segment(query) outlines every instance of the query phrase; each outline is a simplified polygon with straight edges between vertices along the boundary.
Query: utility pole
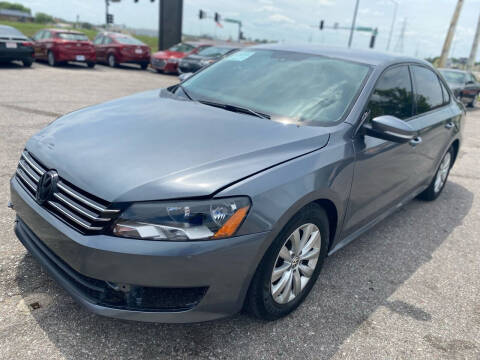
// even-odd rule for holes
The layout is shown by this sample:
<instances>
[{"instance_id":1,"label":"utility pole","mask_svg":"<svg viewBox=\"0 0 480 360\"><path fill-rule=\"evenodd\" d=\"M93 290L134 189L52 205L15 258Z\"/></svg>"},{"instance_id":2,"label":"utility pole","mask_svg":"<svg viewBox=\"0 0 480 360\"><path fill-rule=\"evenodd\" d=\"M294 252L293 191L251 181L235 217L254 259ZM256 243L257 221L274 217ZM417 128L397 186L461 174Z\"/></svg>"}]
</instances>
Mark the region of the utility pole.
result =
<instances>
[{"instance_id":1,"label":"utility pole","mask_svg":"<svg viewBox=\"0 0 480 360\"><path fill-rule=\"evenodd\" d=\"M463 5L464 0L458 0L455 10L453 14L449 28L445 39L438 65L440 67L444 67L447 61L451 45L453 39L461 9Z\"/></svg>"},{"instance_id":2,"label":"utility pole","mask_svg":"<svg viewBox=\"0 0 480 360\"><path fill-rule=\"evenodd\" d=\"M406 17L403 22L401 32L400 34L397 42L394 49L395 52L403 53L404 47L404 40L407 22L407 21Z\"/></svg>"},{"instance_id":3,"label":"utility pole","mask_svg":"<svg viewBox=\"0 0 480 360\"><path fill-rule=\"evenodd\" d=\"M390 47L391 40L393 33L395 23L396 19L397 10L398 6L398 2L394 0L391 0L394 5L394 8L393 17L390 29L387 45L386 50L388 51Z\"/></svg>"},{"instance_id":4,"label":"utility pole","mask_svg":"<svg viewBox=\"0 0 480 360\"><path fill-rule=\"evenodd\" d=\"M348 44L349 49L350 48L352 43L353 37L354 32L355 28L356 19L358 11L359 4L359 0L356 0L355 9L354 11L352 23L350 33Z\"/></svg>"},{"instance_id":5,"label":"utility pole","mask_svg":"<svg viewBox=\"0 0 480 360\"><path fill-rule=\"evenodd\" d=\"M473 42L469 58L467 64L467 70L472 70L475 64L476 54L477 54L478 44L480 40L480 14L479 16L476 31Z\"/></svg>"},{"instance_id":6,"label":"utility pole","mask_svg":"<svg viewBox=\"0 0 480 360\"><path fill-rule=\"evenodd\" d=\"M109 0L105 0L106 7L105 24L105 28L107 31L108 27L108 20L107 20L109 12Z\"/></svg>"}]
</instances>

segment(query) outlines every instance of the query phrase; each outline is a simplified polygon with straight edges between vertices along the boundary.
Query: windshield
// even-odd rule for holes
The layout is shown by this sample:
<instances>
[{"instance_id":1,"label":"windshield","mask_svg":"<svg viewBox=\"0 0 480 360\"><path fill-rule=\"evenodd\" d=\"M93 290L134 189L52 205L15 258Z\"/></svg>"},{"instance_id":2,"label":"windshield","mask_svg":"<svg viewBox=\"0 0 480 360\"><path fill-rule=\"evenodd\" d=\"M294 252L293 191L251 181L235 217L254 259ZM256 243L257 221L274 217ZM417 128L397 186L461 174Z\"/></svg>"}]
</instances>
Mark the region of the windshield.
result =
<instances>
[{"instance_id":1,"label":"windshield","mask_svg":"<svg viewBox=\"0 0 480 360\"><path fill-rule=\"evenodd\" d=\"M121 44L138 45L144 45L144 43L132 37L126 36L116 36L114 37L117 42Z\"/></svg>"},{"instance_id":2,"label":"windshield","mask_svg":"<svg viewBox=\"0 0 480 360\"><path fill-rule=\"evenodd\" d=\"M88 37L87 36L83 34L69 33L57 33L57 37L67 40L84 41L88 41Z\"/></svg>"},{"instance_id":3,"label":"windshield","mask_svg":"<svg viewBox=\"0 0 480 360\"><path fill-rule=\"evenodd\" d=\"M198 52L198 56L199 55L207 57L215 57L222 56L228 52L232 50L232 48L228 48L212 46L210 47L208 47Z\"/></svg>"},{"instance_id":4,"label":"windshield","mask_svg":"<svg viewBox=\"0 0 480 360\"><path fill-rule=\"evenodd\" d=\"M237 52L210 66L184 82L182 87L196 100L203 100L225 104L229 104L251 109L261 113L270 115L275 121L275 117L286 117L297 122L305 122L324 125L341 119L354 99L369 71L369 66L362 64L314 55L293 52L249 49Z\"/></svg>"},{"instance_id":5,"label":"windshield","mask_svg":"<svg viewBox=\"0 0 480 360\"><path fill-rule=\"evenodd\" d=\"M175 45L168 49L169 51L176 52L180 52L184 53L192 51L194 48L195 47L189 44L181 43L176 45Z\"/></svg>"},{"instance_id":6,"label":"windshield","mask_svg":"<svg viewBox=\"0 0 480 360\"><path fill-rule=\"evenodd\" d=\"M440 70L441 73L447 81L448 82L450 83L463 84L465 83L465 76L466 74L461 72Z\"/></svg>"}]
</instances>

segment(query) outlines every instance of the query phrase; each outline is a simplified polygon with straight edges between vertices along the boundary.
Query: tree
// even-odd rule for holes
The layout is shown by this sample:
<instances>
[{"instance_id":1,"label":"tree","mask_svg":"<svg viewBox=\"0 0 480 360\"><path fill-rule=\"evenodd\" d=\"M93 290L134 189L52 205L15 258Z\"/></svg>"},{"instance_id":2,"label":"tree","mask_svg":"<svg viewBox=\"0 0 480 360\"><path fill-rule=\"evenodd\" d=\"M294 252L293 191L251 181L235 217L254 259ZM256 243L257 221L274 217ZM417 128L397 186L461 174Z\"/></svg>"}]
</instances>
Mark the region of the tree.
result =
<instances>
[{"instance_id":1,"label":"tree","mask_svg":"<svg viewBox=\"0 0 480 360\"><path fill-rule=\"evenodd\" d=\"M31 13L31 9L26 7L21 4L17 3L12 3L5 1L0 1L0 9L16 10L29 13L30 15Z\"/></svg>"},{"instance_id":2,"label":"tree","mask_svg":"<svg viewBox=\"0 0 480 360\"><path fill-rule=\"evenodd\" d=\"M41 12L37 12L35 15L35 22L44 24L45 23L50 23L54 22L54 18L51 16L47 14Z\"/></svg>"}]
</instances>

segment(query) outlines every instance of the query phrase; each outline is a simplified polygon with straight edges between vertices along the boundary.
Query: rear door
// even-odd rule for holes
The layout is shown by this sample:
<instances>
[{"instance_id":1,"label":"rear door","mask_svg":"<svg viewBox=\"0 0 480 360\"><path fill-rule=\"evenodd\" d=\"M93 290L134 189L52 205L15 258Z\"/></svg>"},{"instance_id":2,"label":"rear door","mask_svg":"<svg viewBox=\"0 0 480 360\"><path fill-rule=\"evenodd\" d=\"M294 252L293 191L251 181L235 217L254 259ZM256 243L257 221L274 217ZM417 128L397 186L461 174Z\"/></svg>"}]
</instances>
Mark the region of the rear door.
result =
<instances>
[{"instance_id":1,"label":"rear door","mask_svg":"<svg viewBox=\"0 0 480 360\"><path fill-rule=\"evenodd\" d=\"M412 190L412 180L418 163L414 147L409 143L400 143L379 139L359 132L354 139L354 145L356 156L354 175L347 214L344 227L344 236L347 236L379 217L394 206ZM367 123L376 117L384 115L391 115L406 121L413 117L413 98L412 85L408 65L397 65L387 69L380 77L370 98L365 114Z\"/></svg>"},{"instance_id":2,"label":"rear door","mask_svg":"<svg viewBox=\"0 0 480 360\"><path fill-rule=\"evenodd\" d=\"M104 36L102 35L104 34L98 34L93 41L94 49L95 47L97 61L102 61L106 60L104 58L103 44L102 46Z\"/></svg>"},{"instance_id":3,"label":"rear door","mask_svg":"<svg viewBox=\"0 0 480 360\"><path fill-rule=\"evenodd\" d=\"M446 150L452 135L454 129L453 114L451 109L448 105L450 102L450 96L443 83L434 71L425 66L417 65L411 65L410 68L414 85L415 103L415 115L408 123L418 131L420 141L415 147L420 160L418 172L415 175L415 182L419 186L429 183L436 170L438 163Z\"/></svg>"}]
</instances>

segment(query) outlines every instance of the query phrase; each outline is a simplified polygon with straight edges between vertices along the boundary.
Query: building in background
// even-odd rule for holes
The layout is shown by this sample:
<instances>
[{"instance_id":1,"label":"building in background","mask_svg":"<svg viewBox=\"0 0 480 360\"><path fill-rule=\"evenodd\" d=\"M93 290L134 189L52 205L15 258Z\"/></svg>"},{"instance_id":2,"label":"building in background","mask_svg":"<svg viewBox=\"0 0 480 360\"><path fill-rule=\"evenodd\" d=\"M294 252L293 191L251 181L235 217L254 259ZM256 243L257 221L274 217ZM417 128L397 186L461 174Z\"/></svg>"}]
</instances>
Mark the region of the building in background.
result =
<instances>
[{"instance_id":1,"label":"building in background","mask_svg":"<svg viewBox=\"0 0 480 360\"><path fill-rule=\"evenodd\" d=\"M27 22L31 22L33 21L33 17L30 13L17 10L4 9L0 9L0 20L11 21Z\"/></svg>"}]
</instances>

